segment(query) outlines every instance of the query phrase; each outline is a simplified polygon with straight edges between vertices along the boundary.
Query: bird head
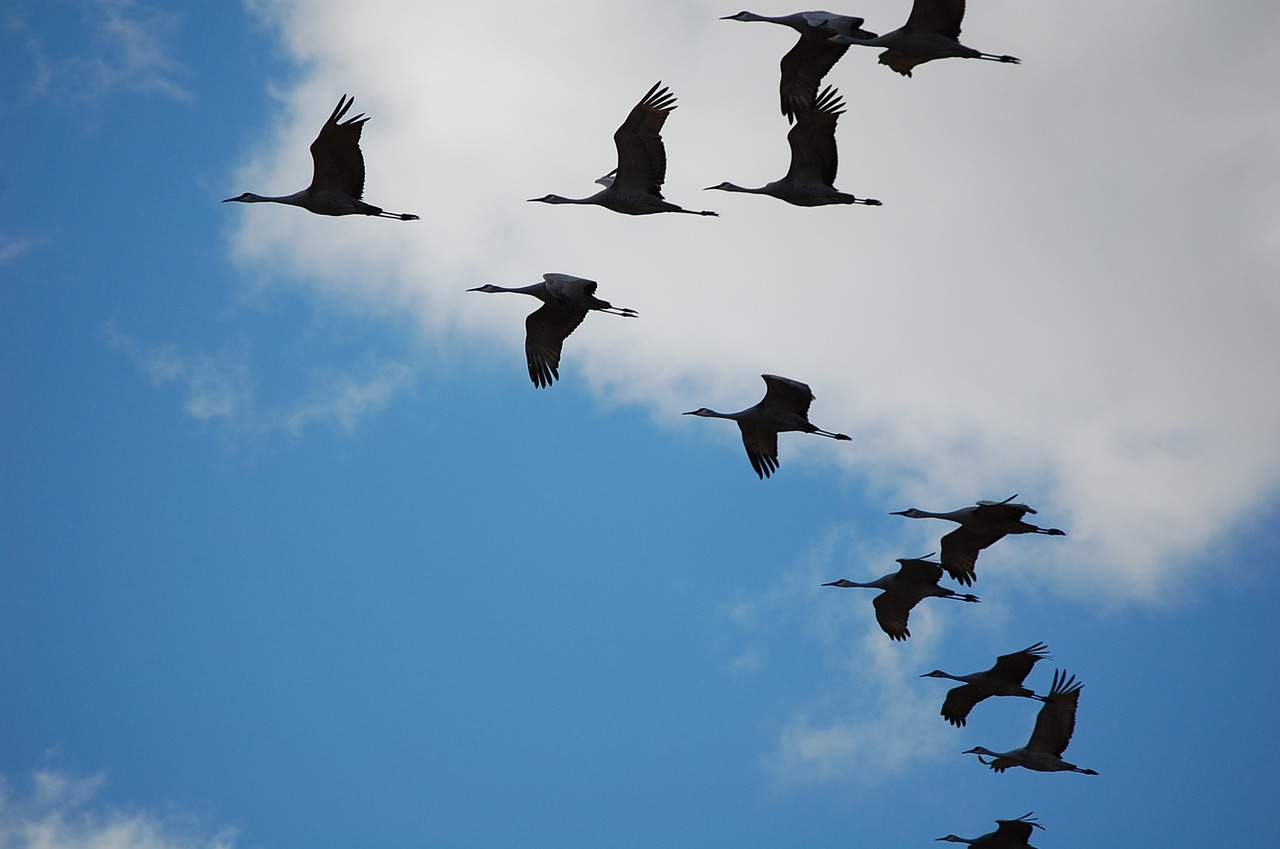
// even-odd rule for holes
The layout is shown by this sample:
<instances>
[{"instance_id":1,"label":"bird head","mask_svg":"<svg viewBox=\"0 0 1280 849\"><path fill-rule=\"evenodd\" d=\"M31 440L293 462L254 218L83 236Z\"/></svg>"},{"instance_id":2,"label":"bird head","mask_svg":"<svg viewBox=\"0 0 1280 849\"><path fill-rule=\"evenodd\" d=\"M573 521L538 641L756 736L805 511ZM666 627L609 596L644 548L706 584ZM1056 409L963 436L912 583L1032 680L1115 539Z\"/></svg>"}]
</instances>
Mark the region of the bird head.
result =
<instances>
[{"instance_id":1,"label":"bird head","mask_svg":"<svg viewBox=\"0 0 1280 849\"><path fill-rule=\"evenodd\" d=\"M498 287L493 284L486 284L482 286L468 289L465 291L475 291L492 293L501 291Z\"/></svg>"},{"instance_id":2,"label":"bird head","mask_svg":"<svg viewBox=\"0 0 1280 849\"><path fill-rule=\"evenodd\" d=\"M568 199L558 195L552 194L548 194L542 197L527 199L527 202L540 202L552 204L561 204L570 202Z\"/></svg>"},{"instance_id":3,"label":"bird head","mask_svg":"<svg viewBox=\"0 0 1280 849\"><path fill-rule=\"evenodd\" d=\"M856 586L855 584L847 579L839 579L839 580L823 584L820 586L829 586L847 588L851 588Z\"/></svg>"},{"instance_id":4,"label":"bird head","mask_svg":"<svg viewBox=\"0 0 1280 849\"><path fill-rule=\"evenodd\" d=\"M726 181L716 185L704 188L704 190L721 190L732 191L738 189L735 185L727 181Z\"/></svg>"},{"instance_id":5,"label":"bird head","mask_svg":"<svg viewBox=\"0 0 1280 849\"><path fill-rule=\"evenodd\" d=\"M239 196L223 200L222 202L245 202L247 203L261 201L261 197L252 193L246 192Z\"/></svg>"},{"instance_id":6,"label":"bird head","mask_svg":"<svg viewBox=\"0 0 1280 849\"><path fill-rule=\"evenodd\" d=\"M981 746L977 746L963 752L963 754L974 754L980 756L985 755L991 757L996 757L995 753Z\"/></svg>"},{"instance_id":7,"label":"bird head","mask_svg":"<svg viewBox=\"0 0 1280 849\"><path fill-rule=\"evenodd\" d=\"M714 417L715 415L714 411L704 407L695 410L682 413L682 415L692 415L706 417Z\"/></svg>"},{"instance_id":8,"label":"bird head","mask_svg":"<svg viewBox=\"0 0 1280 849\"><path fill-rule=\"evenodd\" d=\"M947 674L940 670L935 669L935 670L923 674L918 677L948 678L951 677L947 675Z\"/></svg>"},{"instance_id":9,"label":"bird head","mask_svg":"<svg viewBox=\"0 0 1280 849\"><path fill-rule=\"evenodd\" d=\"M724 20L751 21L756 19L756 15L748 11L742 11L733 15L720 17L720 19Z\"/></svg>"},{"instance_id":10,"label":"bird head","mask_svg":"<svg viewBox=\"0 0 1280 849\"><path fill-rule=\"evenodd\" d=\"M958 843L964 843L968 844L972 842L953 834L949 834L943 837L937 838L936 837L935 842L940 841Z\"/></svg>"},{"instance_id":11,"label":"bird head","mask_svg":"<svg viewBox=\"0 0 1280 849\"><path fill-rule=\"evenodd\" d=\"M924 513L916 508L910 508L903 511L895 511L890 513L890 515L898 515L910 518L925 518Z\"/></svg>"}]
</instances>

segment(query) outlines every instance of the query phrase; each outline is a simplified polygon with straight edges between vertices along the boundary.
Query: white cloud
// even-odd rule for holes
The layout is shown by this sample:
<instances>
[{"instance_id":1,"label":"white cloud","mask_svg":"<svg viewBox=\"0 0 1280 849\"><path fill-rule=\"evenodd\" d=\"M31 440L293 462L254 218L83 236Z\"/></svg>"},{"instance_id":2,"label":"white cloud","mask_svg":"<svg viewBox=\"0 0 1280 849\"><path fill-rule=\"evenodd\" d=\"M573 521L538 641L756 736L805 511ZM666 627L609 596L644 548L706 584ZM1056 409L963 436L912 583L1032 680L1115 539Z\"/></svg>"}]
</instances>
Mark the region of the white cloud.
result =
<instances>
[{"instance_id":1,"label":"white cloud","mask_svg":"<svg viewBox=\"0 0 1280 849\"><path fill-rule=\"evenodd\" d=\"M517 348L521 342L487 299L465 297L462 290L482 282L525 283L553 269L599 279L601 296L641 311L629 328L588 320L565 353L602 396L645 406L666 427L699 427L674 413L697 406L744 407L759 399L761 371L785 374L815 387L814 421L855 436L852 443L785 440L783 465L836 461L907 504L940 510L1016 492L1069 534L1062 546L1043 546L1043 579L1068 592L1151 598L1176 588L1194 558L1280 483L1280 395L1271 388L1280 353L1278 111L1256 83L1280 75L1280 57L1265 41L1280 12L1268 3L1246 9L1143 2L1057 7L996 0L969 11L965 41L1024 59L1020 66L961 60L931 62L908 81L875 64L875 52L853 48L829 76L849 103L839 128L842 188L885 200L882 208L796 209L767 198L700 192L723 179L760 184L786 171L786 124L777 112L777 60L795 38L786 28L718 20L718 4L512 3L425 9L412 1L260 3L304 73L286 90L270 154L246 164L227 192L288 193L304 186L311 171L306 147L343 91L372 117L364 133L369 201L422 215L420 222L328 219L266 205L244 209L232 243L239 260L419 316L424 334L454 328ZM523 203L547 192L587 194L613 163L612 131L657 78L670 84L681 104L666 125L669 199L688 206L716 208L724 217L622 216L596 209ZM863 12L874 29L896 26L902 4L869 0ZM1205 50L1205 31L1231 31L1241 39L1227 63ZM736 433L702 430L737 463Z\"/></svg>"},{"instance_id":2,"label":"white cloud","mask_svg":"<svg viewBox=\"0 0 1280 849\"><path fill-rule=\"evenodd\" d=\"M231 849L236 834L227 828L211 835L208 829L189 819L103 805L94 800L105 780L102 776L78 777L47 769L34 771L24 788L15 789L15 782L0 778L0 846L4 849Z\"/></svg>"},{"instance_id":3,"label":"white cloud","mask_svg":"<svg viewBox=\"0 0 1280 849\"><path fill-rule=\"evenodd\" d=\"M15 261L29 252L38 244L37 240L25 237L17 238L0 236L0 267Z\"/></svg>"},{"instance_id":4,"label":"white cloud","mask_svg":"<svg viewBox=\"0 0 1280 849\"><path fill-rule=\"evenodd\" d=\"M50 48L47 34L32 24L30 15L10 9L10 28L24 34L28 51L35 66L35 78L30 87L31 93L77 102L97 100L117 88L160 94L175 100L191 100L193 94L177 81L184 72L184 66L170 55L165 45L179 24L179 15L132 0L80 0L73 4L89 37L88 49L72 53L66 51L60 43Z\"/></svg>"}]
</instances>

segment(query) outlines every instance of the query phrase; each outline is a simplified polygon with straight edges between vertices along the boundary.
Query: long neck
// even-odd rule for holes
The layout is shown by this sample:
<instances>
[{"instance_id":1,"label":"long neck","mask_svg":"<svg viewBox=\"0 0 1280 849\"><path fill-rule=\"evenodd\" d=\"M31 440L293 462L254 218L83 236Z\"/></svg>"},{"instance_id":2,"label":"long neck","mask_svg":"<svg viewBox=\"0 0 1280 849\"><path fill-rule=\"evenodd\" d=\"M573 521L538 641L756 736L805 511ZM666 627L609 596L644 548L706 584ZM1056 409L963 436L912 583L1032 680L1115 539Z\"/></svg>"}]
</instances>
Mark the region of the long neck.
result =
<instances>
[{"instance_id":1,"label":"long neck","mask_svg":"<svg viewBox=\"0 0 1280 849\"><path fill-rule=\"evenodd\" d=\"M304 190L285 196L264 196L248 193L242 198L242 202L268 202L299 206L305 206L308 198L308 190Z\"/></svg>"},{"instance_id":2,"label":"long neck","mask_svg":"<svg viewBox=\"0 0 1280 849\"><path fill-rule=\"evenodd\" d=\"M767 194L769 186L755 188L743 187L727 182L725 182L717 186L709 187L712 189L733 192L759 194Z\"/></svg>"}]
</instances>

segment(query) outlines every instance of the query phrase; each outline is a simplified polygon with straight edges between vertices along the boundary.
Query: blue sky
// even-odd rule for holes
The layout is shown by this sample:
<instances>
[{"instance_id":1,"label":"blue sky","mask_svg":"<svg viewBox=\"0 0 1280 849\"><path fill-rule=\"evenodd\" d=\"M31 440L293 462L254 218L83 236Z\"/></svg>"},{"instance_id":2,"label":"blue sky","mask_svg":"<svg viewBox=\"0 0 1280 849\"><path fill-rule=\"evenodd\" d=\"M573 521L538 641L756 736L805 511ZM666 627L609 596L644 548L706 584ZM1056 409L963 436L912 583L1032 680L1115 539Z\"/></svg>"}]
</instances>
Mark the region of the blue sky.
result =
<instances>
[{"instance_id":1,"label":"blue sky","mask_svg":"<svg viewBox=\"0 0 1280 849\"><path fill-rule=\"evenodd\" d=\"M942 60L902 80L856 47L828 75L850 105L839 126L840 187L886 206L795 209L770 199L700 192L724 179L757 186L786 172L785 120L776 112L777 61L795 39L784 27L716 20L739 9L706 2L489 4L485 13L404 2L271 2L213 8L119 0L0 3L0 80L11 115L0 131L0 728L0 846L98 847L911 846L1035 810L1038 846L1266 844L1276 789L1274 558L1278 535L1280 314L1280 114L1261 81L1277 78L1274 5L1047 4L972 2L962 40L1024 64ZM819 588L840 577L867 581L935 548L945 525L889 516L911 505L940 511L1016 492L1067 537L1006 539L978 560L977 605L920 604L904 645L875 628L869 591ZM1036 705L1011 698L981 704L961 731L936 716L948 686L918 675L936 667L966 673L1041 639L1054 654L1028 681L1042 692L1059 666L1086 683L1069 758L1101 775L991 774L962 750L1024 744ZM669 200L722 216L625 216L523 203L548 192L584 196L613 164L612 130L658 78L681 99L667 126ZM220 204L243 191L285 195L306 185L310 141L343 92L366 114L367 200L423 220L328 219L280 206ZM521 357L526 298L465 293L478 284L525 285L551 270L599 279L599 296L641 312L634 323L593 314L566 343L559 384L534 390ZM784 434L779 473L757 481L732 425L678 415L699 406L739 410L760 398L764 371L810 382L816 424L854 436L849 444ZM906 18L905 3L870 0L854 12L882 33ZM1236 38L1229 62L1207 33Z\"/></svg>"}]
</instances>

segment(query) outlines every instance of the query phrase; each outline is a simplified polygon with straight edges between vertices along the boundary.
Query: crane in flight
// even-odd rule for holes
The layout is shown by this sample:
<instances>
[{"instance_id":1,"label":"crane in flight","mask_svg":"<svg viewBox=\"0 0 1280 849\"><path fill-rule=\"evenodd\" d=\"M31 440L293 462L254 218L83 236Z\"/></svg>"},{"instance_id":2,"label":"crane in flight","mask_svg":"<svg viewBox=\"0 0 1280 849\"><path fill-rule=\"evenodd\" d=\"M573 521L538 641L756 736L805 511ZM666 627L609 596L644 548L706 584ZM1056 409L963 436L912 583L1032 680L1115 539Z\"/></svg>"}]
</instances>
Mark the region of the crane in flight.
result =
<instances>
[{"instance_id":1,"label":"crane in flight","mask_svg":"<svg viewBox=\"0 0 1280 849\"><path fill-rule=\"evenodd\" d=\"M976 578L976 560L980 551L992 545L1007 535L1020 534L1065 535L1062 530L1054 528L1040 528L1023 521L1022 516L1037 512L1026 504L1012 503L1015 494L1001 502L979 501L974 505L947 512L933 512L912 508L891 513L911 518L937 518L959 523L960 527L941 537L941 563L950 575L963 585L971 585Z\"/></svg>"},{"instance_id":2,"label":"crane in flight","mask_svg":"<svg viewBox=\"0 0 1280 849\"><path fill-rule=\"evenodd\" d=\"M800 111L795 124L788 133L787 137L791 152L791 166L784 177L758 188L746 188L725 181L707 189L768 195L798 206L810 207L831 204L860 204L879 206L881 201L869 198L861 198L835 189L834 185L838 164L835 128L839 116L844 113L844 103L834 88L827 86L809 109Z\"/></svg>"},{"instance_id":3,"label":"crane in flight","mask_svg":"<svg viewBox=\"0 0 1280 849\"><path fill-rule=\"evenodd\" d=\"M251 203L268 202L296 206L317 214L337 216L358 214L403 220L417 220L419 216L407 213L391 213L362 200L365 177L365 165L359 142L363 127L368 118L362 114L342 121L355 99L344 94L310 147L313 164L313 179L307 188L287 196L262 196L249 192L222 201Z\"/></svg>"},{"instance_id":4,"label":"crane in flight","mask_svg":"<svg viewBox=\"0 0 1280 849\"><path fill-rule=\"evenodd\" d=\"M998 826L996 830L972 839L964 838L951 834L935 839L943 842L964 843L975 849L1036 849L1028 844L1034 828L1045 829L1035 819L1032 811L1018 818L1010 820L996 819Z\"/></svg>"},{"instance_id":5,"label":"crane in flight","mask_svg":"<svg viewBox=\"0 0 1280 849\"><path fill-rule=\"evenodd\" d=\"M1041 642L1014 653L999 656L993 667L985 671L956 676L936 669L921 676L946 679L961 682L961 686L949 689L940 713L949 722L957 727L963 727L971 710L978 703L992 696L1013 696L1045 700L1022 684L1038 660L1049 658L1047 646Z\"/></svg>"},{"instance_id":6,"label":"crane in flight","mask_svg":"<svg viewBox=\"0 0 1280 849\"><path fill-rule=\"evenodd\" d=\"M674 95L658 81L633 108L614 136L617 153L617 168L596 181L605 187L593 195L583 198L568 198L553 194L529 199L530 203L598 205L623 214L636 215L672 212L716 217L717 212L688 210L665 200L661 192L666 173L666 154L661 131L669 113L676 107Z\"/></svg>"},{"instance_id":7,"label":"crane in flight","mask_svg":"<svg viewBox=\"0 0 1280 849\"><path fill-rule=\"evenodd\" d=\"M753 468L761 479L769 477L779 466L777 436L781 432L801 431L844 441L852 439L848 435L821 430L808 421L808 412L814 396L808 384L777 375L761 374L767 386L765 397L753 406L735 413L721 413L704 407L682 414L734 420L739 426L747 455Z\"/></svg>"},{"instance_id":8,"label":"crane in flight","mask_svg":"<svg viewBox=\"0 0 1280 849\"><path fill-rule=\"evenodd\" d=\"M1096 771L1079 767L1064 760L1061 756L1067 747L1073 734L1079 697L1083 686L1063 670L1056 670L1054 676L1052 687L1040 710L1030 739L1026 746L1005 752L995 752L980 746L964 751L965 754L975 754L982 763L999 773L1016 766L1039 772L1068 771L1097 776ZM989 761L983 759L984 755L993 759Z\"/></svg>"},{"instance_id":9,"label":"crane in flight","mask_svg":"<svg viewBox=\"0 0 1280 849\"><path fill-rule=\"evenodd\" d=\"M1013 56L984 53L960 43L958 39L965 10L965 0L915 0L907 21L902 27L882 35L869 38L852 35L838 34L831 37L833 43L888 48L879 55L879 62L908 77L916 66L935 59L955 57L983 59L1005 63L1020 63L1019 59Z\"/></svg>"},{"instance_id":10,"label":"crane in flight","mask_svg":"<svg viewBox=\"0 0 1280 849\"><path fill-rule=\"evenodd\" d=\"M634 310L614 307L608 302L595 297L596 281L560 273L546 273L541 282L522 287L504 287L490 284L466 290L485 292L512 292L534 296L543 302L542 306L527 316L525 348L529 375L534 385L540 388L548 387L557 380L563 342L584 320L588 312L593 311L634 318L638 315Z\"/></svg>"},{"instance_id":11,"label":"crane in flight","mask_svg":"<svg viewBox=\"0 0 1280 849\"><path fill-rule=\"evenodd\" d=\"M833 42L832 36L845 36L862 39L877 37L875 33L861 29L864 19L821 11L808 11L779 16L768 16L744 11L720 19L748 22L768 22L787 26L797 31L801 37L781 59L779 92L782 112L791 123L799 113L812 108L822 79L847 51L849 45Z\"/></svg>"},{"instance_id":12,"label":"crane in flight","mask_svg":"<svg viewBox=\"0 0 1280 849\"><path fill-rule=\"evenodd\" d=\"M909 638L908 619L910 611L922 600L930 597L947 598L974 603L980 602L977 596L969 594L961 594L938 584L944 572L940 565L924 558L899 558L900 570L869 582L856 582L843 579L821 585L845 588L870 588L883 590L873 601L877 622L883 631L894 641L904 641Z\"/></svg>"}]
</instances>

